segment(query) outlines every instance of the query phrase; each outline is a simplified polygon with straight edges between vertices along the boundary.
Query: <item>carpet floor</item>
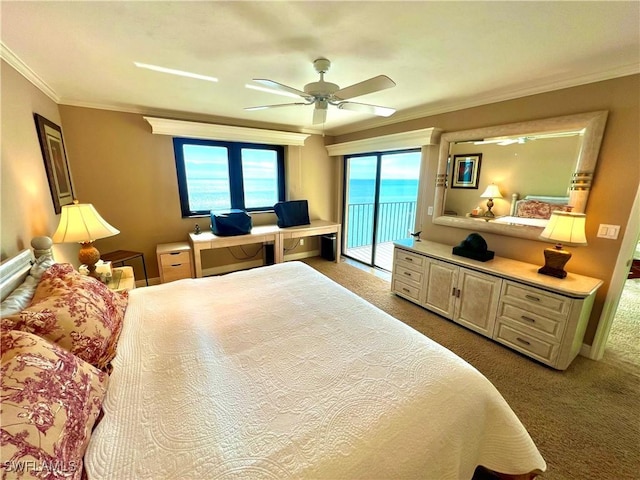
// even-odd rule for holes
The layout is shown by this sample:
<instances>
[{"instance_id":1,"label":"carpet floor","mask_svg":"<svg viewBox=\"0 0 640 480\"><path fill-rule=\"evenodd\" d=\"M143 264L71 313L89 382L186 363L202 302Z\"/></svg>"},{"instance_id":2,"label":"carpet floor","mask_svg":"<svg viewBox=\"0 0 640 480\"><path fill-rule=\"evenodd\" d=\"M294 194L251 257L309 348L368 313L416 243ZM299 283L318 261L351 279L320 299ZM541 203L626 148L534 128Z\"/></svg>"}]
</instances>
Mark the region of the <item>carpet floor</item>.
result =
<instances>
[{"instance_id":1,"label":"carpet floor","mask_svg":"<svg viewBox=\"0 0 640 480\"><path fill-rule=\"evenodd\" d=\"M580 356L563 372L549 368L482 336L417 306L391 293L389 282L349 264L329 262L318 257L305 260L312 267L408 325L454 352L478 369L495 385L526 427L547 463L547 472L537 478L548 480L625 480L640 479L640 362L631 362L634 352L606 352L603 360L597 362ZM629 343L637 346L630 337Z\"/></svg>"}]
</instances>

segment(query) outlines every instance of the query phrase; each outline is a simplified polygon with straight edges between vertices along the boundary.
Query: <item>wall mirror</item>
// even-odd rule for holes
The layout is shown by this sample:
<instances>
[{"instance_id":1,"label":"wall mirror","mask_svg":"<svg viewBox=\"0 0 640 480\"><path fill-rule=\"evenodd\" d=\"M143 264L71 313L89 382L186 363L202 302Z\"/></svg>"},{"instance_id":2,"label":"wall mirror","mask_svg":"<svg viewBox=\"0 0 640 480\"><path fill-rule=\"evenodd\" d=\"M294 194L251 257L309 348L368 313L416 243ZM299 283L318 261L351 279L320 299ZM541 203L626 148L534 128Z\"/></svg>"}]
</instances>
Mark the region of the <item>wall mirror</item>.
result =
<instances>
[{"instance_id":1,"label":"wall mirror","mask_svg":"<svg viewBox=\"0 0 640 480\"><path fill-rule=\"evenodd\" d=\"M607 111L593 112L442 134L436 182L433 220L435 224L537 240L552 210L561 209L581 212L585 210L607 118ZM492 216L487 216L487 210L491 210Z\"/></svg>"}]
</instances>

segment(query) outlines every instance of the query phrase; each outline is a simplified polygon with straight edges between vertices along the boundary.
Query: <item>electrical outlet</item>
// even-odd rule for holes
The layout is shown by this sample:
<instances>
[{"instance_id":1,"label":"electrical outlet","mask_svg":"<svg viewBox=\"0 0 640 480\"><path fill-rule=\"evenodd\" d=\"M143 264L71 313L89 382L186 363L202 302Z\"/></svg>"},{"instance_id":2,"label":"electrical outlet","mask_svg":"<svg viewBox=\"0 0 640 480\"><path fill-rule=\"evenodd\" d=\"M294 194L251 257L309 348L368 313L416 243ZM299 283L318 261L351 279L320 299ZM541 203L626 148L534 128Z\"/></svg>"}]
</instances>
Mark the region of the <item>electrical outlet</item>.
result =
<instances>
[{"instance_id":1,"label":"electrical outlet","mask_svg":"<svg viewBox=\"0 0 640 480\"><path fill-rule=\"evenodd\" d=\"M304 240L305 242L304 238L300 238L300 243L299 241L300 246L303 246L304 244Z\"/></svg>"},{"instance_id":2,"label":"electrical outlet","mask_svg":"<svg viewBox=\"0 0 640 480\"><path fill-rule=\"evenodd\" d=\"M602 238L613 239L617 239L620 231L620 226L616 225L600 224L599 227L597 237Z\"/></svg>"},{"instance_id":3,"label":"electrical outlet","mask_svg":"<svg viewBox=\"0 0 640 480\"><path fill-rule=\"evenodd\" d=\"M427 214L429 215L433 215L433 206L428 206Z\"/></svg>"}]
</instances>

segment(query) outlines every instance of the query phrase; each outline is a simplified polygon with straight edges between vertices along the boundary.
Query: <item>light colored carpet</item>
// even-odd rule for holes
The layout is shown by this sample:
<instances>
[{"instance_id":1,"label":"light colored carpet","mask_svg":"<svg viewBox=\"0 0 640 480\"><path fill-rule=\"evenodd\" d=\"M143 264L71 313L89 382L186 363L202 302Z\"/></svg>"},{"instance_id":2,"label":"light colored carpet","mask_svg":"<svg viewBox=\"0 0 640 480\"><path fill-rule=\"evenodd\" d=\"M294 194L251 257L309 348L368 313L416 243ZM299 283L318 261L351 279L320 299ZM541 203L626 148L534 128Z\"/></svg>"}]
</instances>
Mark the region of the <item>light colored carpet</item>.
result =
<instances>
[{"instance_id":1,"label":"light colored carpet","mask_svg":"<svg viewBox=\"0 0 640 480\"><path fill-rule=\"evenodd\" d=\"M640 363L640 279L631 279L626 281L618 307L610 332L605 352L604 361L617 362L622 363L624 367L628 367L632 369Z\"/></svg>"},{"instance_id":2,"label":"light colored carpet","mask_svg":"<svg viewBox=\"0 0 640 480\"><path fill-rule=\"evenodd\" d=\"M546 480L623 480L640 479L640 363L621 362L609 354L599 363L579 356L564 373L551 369L452 322L429 312L391 293L389 282L346 263L337 264L318 258L304 260L320 272L454 352L478 369L496 386L528 430L548 464L548 471L538 478Z\"/></svg>"}]
</instances>

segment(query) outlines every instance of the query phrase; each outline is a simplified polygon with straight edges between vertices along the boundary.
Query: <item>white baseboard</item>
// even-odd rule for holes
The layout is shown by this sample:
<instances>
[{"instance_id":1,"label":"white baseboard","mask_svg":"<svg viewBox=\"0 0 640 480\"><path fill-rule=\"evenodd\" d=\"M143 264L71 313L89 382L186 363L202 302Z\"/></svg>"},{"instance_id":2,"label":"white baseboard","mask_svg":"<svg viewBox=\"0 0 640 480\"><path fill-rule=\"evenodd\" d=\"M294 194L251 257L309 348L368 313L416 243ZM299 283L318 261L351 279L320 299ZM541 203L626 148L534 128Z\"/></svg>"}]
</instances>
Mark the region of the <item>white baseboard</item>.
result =
<instances>
[{"instance_id":1,"label":"white baseboard","mask_svg":"<svg viewBox=\"0 0 640 480\"><path fill-rule=\"evenodd\" d=\"M595 360L592 355L592 346L586 344L582 344L579 354L579 355L583 356L587 358L593 359Z\"/></svg>"}]
</instances>

